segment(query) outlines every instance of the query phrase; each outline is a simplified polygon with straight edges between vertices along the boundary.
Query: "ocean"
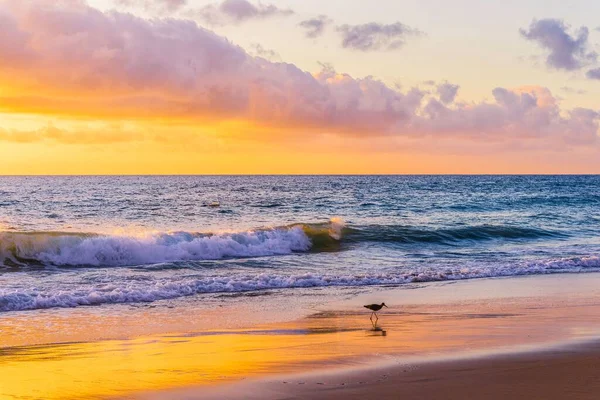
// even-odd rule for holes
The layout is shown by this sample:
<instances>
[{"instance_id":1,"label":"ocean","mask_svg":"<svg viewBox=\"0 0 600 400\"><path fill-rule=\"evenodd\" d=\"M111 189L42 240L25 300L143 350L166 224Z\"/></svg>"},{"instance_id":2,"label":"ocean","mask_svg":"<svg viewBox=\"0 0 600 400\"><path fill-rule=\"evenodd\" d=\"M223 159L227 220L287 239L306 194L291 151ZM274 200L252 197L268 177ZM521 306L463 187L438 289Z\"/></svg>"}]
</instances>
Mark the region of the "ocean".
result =
<instances>
[{"instance_id":1,"label":"ocean","mask_svg":"<svg viewBox=\"0 0 600 400\"><path fill-rule=\"evenodd\" d=\"M121 304L134 304L196 297L217 293L247 293L253 291L403 285L417 282L444 281L521 275L600 272L600 176L140 176L0 177L0 312L27 312L31 310Z\"/></svg>"}]
</instances>

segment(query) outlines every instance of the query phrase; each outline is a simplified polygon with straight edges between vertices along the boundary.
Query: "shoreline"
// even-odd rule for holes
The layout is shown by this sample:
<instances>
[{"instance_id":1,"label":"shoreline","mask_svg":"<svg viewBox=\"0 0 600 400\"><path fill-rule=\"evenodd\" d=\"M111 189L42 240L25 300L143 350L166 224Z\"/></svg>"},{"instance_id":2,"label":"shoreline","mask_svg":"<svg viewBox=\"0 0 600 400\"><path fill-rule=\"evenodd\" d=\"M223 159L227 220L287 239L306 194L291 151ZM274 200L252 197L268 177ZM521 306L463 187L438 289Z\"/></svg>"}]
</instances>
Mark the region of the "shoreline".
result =
<instances>
[{"instance_id":1,"label":"shoreline","mask_svg":"<svg viewBox=\"0 0 600 400\"><path fill-rule=\"evenodd\" d=\"M67 398L140 398L145 399L199 398L211 391L234 390L243 381L273 382L283 376L292 377L307 371L343 376L359 369L370 374L395 364L425 365L427 360L437 363L463 356L501 357L518 349L536 352L555 348L558 343L582 343L596 350L595 340L600 337L600 274L561 274L430 283L350 293L329 301L320 300L320 305L301 310L304 315L299 318L280 318L243 328L216 327L209 329L137 336L126 339L94 340L65 344L12 347L0 349L0 374L7 380L0 388L0 397ZM380 330L373 330L362 305L384 300L391 308L380 314ZM253 310L261 310L280 299L272 295L260 299L252 298ZM180 320L190 317L182 314L173 316ZM296 304L290 296L285 306ZM147 321L162 325L163 320Z\"/></svg>"},{"instance_id":2,"label":"shoreline","mask_svg":"<svg viewBox=\"0 0 600 400\"><path fill-rule=\"evenodd\" d=\"M407 306L464 302L474 300L516 297L537 297L547 295L538 287L540 283L574 279L580 284L588 276L600 284L600 272L589 272L502 276L440 281L415 282L398 285L382 285L347 287L330 287L275 289L234 293L210 293L155 301L148 303L122 303L88 306L41 309L0 313L0 323L4 324L0 332L0 350L15 347L111 340L123 340L156 335L165 335L222 330L241 330L293 322L333 309L346 311L355 308L361 300L365 304L379 301L381 297L374 293L381 293L384 297L390 295ZM535 282L532 293L525 293L523 285L512 286L510 296L502 287L504 282L526 282L530 280ZM549 289L562 295L571 294L567 285L561 288L551 284ZM183 312L202 316L202 319L182 319L178 315ZM133 313L145 319L145 324L131 323ZM439 290L454 284L457 291ZM593 289L595 285L589 283L583 290ZM600 298L600 288L595 294ZM89 329L79 329L83 324Z\"/></svg>"}]
</instances>

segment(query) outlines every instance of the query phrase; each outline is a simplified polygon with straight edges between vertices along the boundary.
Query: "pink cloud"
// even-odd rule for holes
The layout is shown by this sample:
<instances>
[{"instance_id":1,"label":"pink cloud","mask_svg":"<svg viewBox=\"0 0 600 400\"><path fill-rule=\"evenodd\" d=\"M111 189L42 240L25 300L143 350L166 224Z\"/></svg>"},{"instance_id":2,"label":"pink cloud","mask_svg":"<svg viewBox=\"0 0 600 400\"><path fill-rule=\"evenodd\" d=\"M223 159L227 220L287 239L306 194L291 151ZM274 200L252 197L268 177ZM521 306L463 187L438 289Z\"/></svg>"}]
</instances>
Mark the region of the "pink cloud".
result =
<instances>
[{"instance_id":1,"label":"pink cloud","mask_svg":"<svg viewBox=\"0 0 600 400\"><path fill-rule=\"evenodd\" d=\"M76 100L63 102L63 111L80 104L101 105L119 115L136 117L147 104L149 114L166 117L174 115L195 118L231 118L252 120L260 124L284 127L280 132L321 132L358 135L434 136L439 135L468 137L474 140L486 140L492 135L505 139L514 138L534 139L551 138L571 144L585 144L597 141L599 113L588 109L563 110L548 89L539 87L515 89L497 88L493 90L493 101L464 103L453 101L456 94L453 84L442 88L436 97L414 88L404 91L391 87L372 77L357 79L329 68L313 75L291 64L275 62L252 56L226 39L198 26L195 22L175 19L145 19L119 12L101 12L79 1L32 0L24 3L0 5L3 34L0 38L0 80L15 82L24 80L40 102L46 101L49 108L62 96ZM1 101L6 104L12 100L6 98Z\"/></svg>"},{"instance_id":2,"label":"pink cloud","mask_svg":"<svg viewBox=\"0 0 600 400\"><path fill-rule=\"evenodd\" d=\"M187 4L187 0L117 0L116 4L127 7L140 7L149 10L172 12L174 12L182 8Z\"/></svg>"},{"instance_id":3,"label":"pink cloud","mask_svg":"<svg viewBox=\"0 0 600 400\"><path fill-rule=\"evenodd\" d=\"M13 15L3 9L0 3L0 26L2 30L2 36L0 36L0 63L15 67L19 67L23 61L28 61L33 54L28 48L28 44L31 36L26 32L20 29Z\"/></svg>"},{"instance_id":4,"label":"pink cloud","mask_svg":"<svg viewBox=\"0 0 600 400\"><path fill-rule=\"evenodd\" d=\"M231 24L238 24L252 19L257 20L281 16L287 16L295 13L290 9L283 9L271 4L264 4L262 3L254 4L246 0L224 0L221 2L207 5L200 9L190 11L190 15L197 17L207 24L215 26Z\"/></svg>"},{"instance_id":5,"label":"pink cloud","mask_svg":"<svg viewBox=\"0 0 600 400\"><path fill-rule=\"evenodd\" d=\"M494 103L462 104L451 109L435 99L431 99L424 108L424 117L420 122L420 132L437 132L483 139L488 139L492 136L503 139L512 138L528 139L543 138L553 138L569 144L588 144L597 141L599 112L581 108L564 112L560 108L557 101L547 88L534 86L510 90L503 88L493 89Z\"/></svg>"},{"instance_id":6,"label":"pink cloud","mask_svg":"<svg viewBox=\"0 0 600 400\"><path fill-rule=\"evenodd\" d=\"M454 101L460 87L459 85L456 85L446 82L437 86L437 92L442 103L446 104L451 103Z\"/></svg>"}]
</instances>

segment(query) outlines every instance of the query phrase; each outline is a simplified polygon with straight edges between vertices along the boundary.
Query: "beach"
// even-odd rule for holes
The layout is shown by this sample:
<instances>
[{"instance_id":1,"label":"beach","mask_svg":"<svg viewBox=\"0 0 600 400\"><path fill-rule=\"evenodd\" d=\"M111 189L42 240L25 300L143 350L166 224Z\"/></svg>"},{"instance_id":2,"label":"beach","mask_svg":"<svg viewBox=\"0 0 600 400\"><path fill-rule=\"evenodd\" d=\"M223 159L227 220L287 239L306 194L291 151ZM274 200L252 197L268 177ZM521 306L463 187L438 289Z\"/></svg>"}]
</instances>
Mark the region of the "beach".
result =
<instances>
[{"instance_id":1,"label":"beach","mask_svg":"<svg viewBox=\"0 0 600 400\"><path fill-rule=\"evenodd\" d=\"M0 392L4 398L119 398L123 399L266 398L393 398L401 394L407 398L462 398L469 393L477 398L501 398L502 394L527 398L549 398L545 394L573 393L574 398L592 398L596 388L600 329L600 273L502 278L439 283L427 283L401 288L377 287L357 293L337 294L316 305L312 302L299 314L285 315L285 307L279 310L278 321L240 322L237 327L227 327L228 320L216 318L213 328L167 332L169 324L153 321L166 331L141 334L137 331L111 338L112 326L97 320L97 329L75 342L12 346L1 350L0 375L4 377ZM245 298L246 310L267 309L291 296L274 294ZM370 325L369 312L361 306L376 299L383 299L391 307L382 313L376 330ZM199 315L183 317L189 319L211 316L197 311ZM171 315L183 313L184 309L170 308ZM31 330L44 331L44 326L30 326ZM10 338L3 333L4 344Z\"/></svg>"},{"instance_id":2,"label":"beach","mask_svg":"<svg viewBox=\"0 0 600 400\"><path fill-rule=\"evenodd\" d=\"M110 399L245 398L274 398L334 396L394 396L401 388L409 399L424 390L463 393L447 387L507 374L506 380L478 386L482 391L513 380L511 373L532 362L531 377L538 373L540 360L554 372L542 373L555 386L569 386L588 376L600 333L600 236L597 203L600 180L593 176L88 176L84 177L0 177L0 189L4 194L0 233L0 399ZM371 324L370 311L362 306L384 302L390 307L381 309L376 327ZM566 384L555 378L562 362L581 366L565 375ZM594 393L593 386L581 385L582 394ZM406 378L422 384L406 385Z\"/></svg>"},{"instance_id":3,"label":"beach","mask_svg":"<svg viewBox=\"0 0 600 400\"><path fill-rule=\"evenodd\" d=\"M409 365L335 374L323 377L304 376L263 381L251 384L241 384L204 391L182 391L169 398L188 399L218 399L222 398L239 399L396 399L463 399L467 398L486 399L596 399L600 390L600 344L596 342L517 354L491 355L474 359L457 359L449 361L426 362ZM161 396L149 396L146 398L164 398Z\"/></svg>"}]
</instances>

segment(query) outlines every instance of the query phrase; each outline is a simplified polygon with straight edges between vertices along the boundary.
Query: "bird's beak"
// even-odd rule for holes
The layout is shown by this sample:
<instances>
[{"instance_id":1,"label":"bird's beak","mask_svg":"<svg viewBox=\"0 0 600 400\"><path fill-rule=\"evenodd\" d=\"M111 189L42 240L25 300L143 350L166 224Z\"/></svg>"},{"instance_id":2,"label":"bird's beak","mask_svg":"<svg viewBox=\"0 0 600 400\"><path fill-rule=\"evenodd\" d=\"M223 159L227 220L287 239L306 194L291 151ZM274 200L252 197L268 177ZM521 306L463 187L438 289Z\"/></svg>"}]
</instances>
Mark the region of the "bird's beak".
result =
<instances>
[{"instance_id":1,"label":"bird's beak","mask_svg":"<svg viewBox=\"0 0 600 400\"><path fill-rule=\"evenodd\" d=\"M388 308L390 308L388 306L384 304L385 307Z\"/></svg>"}]
</instances>

